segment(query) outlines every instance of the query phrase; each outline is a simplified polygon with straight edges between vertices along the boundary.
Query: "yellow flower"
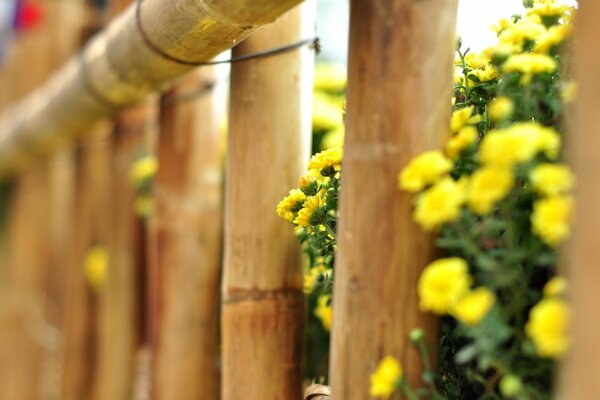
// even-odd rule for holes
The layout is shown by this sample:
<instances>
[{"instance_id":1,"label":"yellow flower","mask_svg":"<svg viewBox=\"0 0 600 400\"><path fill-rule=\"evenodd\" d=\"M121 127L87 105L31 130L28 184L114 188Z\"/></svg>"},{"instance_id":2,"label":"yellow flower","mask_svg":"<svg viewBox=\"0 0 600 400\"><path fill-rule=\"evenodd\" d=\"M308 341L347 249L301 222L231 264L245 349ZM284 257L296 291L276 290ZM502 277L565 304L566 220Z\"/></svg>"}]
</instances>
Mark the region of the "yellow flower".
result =
<instances>
[{"instance_id":1,"label":"yellow flower","mask_svg":"<svg viewBox=\"0 0 600 400\"><path fill-rule=\"evenodd\" d=\"M320 264L309 269L307 273L304 275L303 284L303 289L304 293L308 294L312 292L314 286L319 276L324 274L327 270L326 265Z\"/></svg>"},{"instance_id":2,"label":"yellow flower","mask_svg":"<svg viewBox=\"0 0 600 400\"><path fill-rule=\"evenodd\" d=\"M532 229L544 242L552 246L556 246L568 237L570 231L570 227L569 223L573 209L573 199L569 196L553 196L536 201L533 208L533 212L531 217Z\"/></svg>"},{"instance_id":3,"label":"yellow flower","mask_svg":"<svg viewBox=\"0 0 600 400\"><path fill-rule=\"evenodd\" d=\"M153 198L149 195L144 194L140 194L135 197L134 204L134 210L137 215L141 217L145 218L149 217L152 213L154 209L154 203Z\"/></svg>"},{"instance_id":4,"label":"yellow flower","mask_svg":"<svg viewBox=\"0 0 600 400\"><path fill-rule=\"evenodd\" d=\"M495 99L490 103L489 110L489 114L491 119L495 121L502 121L509 117L512 113L514 108L513 103L508 97L500 96Z\"/></svg>"},{"instance_id":5,"label":"yellow flower","mask_svg":"<svg viewBox=\"0 0 600 400\"><path fill-rule=\"evenodd\" d=\"M292 222L300 226L307 227L311 225L310 221L312 217L315 210L321 207L325 206L325 200L319 192L314 196L308 197L303 204L301 209L298 213L297 217Z\"/></svg>"},{"instance_id":6,"label":"yellow flower","mask_svg":"<svg viewBox=\"0 0 600 400\"><path fill-rule=\"evenodd\" d=\"M345 129L343 125L342 125L326 133L323 137L321 144L321 149L325 150L326 149L337 147L343 147L344 141Z\"/></svg>"},{"instance_id":7,"label":"yellow flower","mask_svg":"<svg viewBox=\"0 0 600 400\"><path fill-rule=\"evenodd\" d=\"M465 126L468 125L473 125L478 123L482 120L480 115L473 115L474 109L475 107L471 106L454 111L452 114L450 126L452 132L457 132Z\"/></svg>"},{"instance_id":8,"label":"yellow flower","mask_svg":"<svg viewBox=\"0 0 600 400\"><path fill-rule=\"evenodd\" d=\"M467 294L472 280L468 272L468 267L466 261L460 258L441 258L433 262L426 267L419 278L418 287L418 291L420 303L420 309L423 311L431 311L439 315L449 313L460 299Z\"/></svg>"},{"instance_id":9,"label":"yellow flower","mask_svg":"<svg viewBox=\"0 0 600 400\"><path fill-rule=\"evenodd\" d=\"M546 284L543 289L543 293L545 297L558 297L562 296L566 293L567 287L567 281L564 277L560 276L556 276L549 280Z\"/></svg>"},{"instance_id":10,"label":"yellow flower","mask_svg":"<svg viewBox=\"0 0 600 400\"><path fill-rule=\"evenodd\" d=\"M499 35L499 44L517 49L522 49L525 43L529 41L535 41L547 30L538 16L533 15L529 17L521 19L503 31Z\"/></svg>"},{"instance_id":11,"label":"yellow flower","mask_svg":"<svg viewBox=\"0 0 600 400\"><path fill-rule=\"evenodd\" d=\"M318 132L331 130L343 126L343 109L329 96L322 93L315 93L313 97L313 105L312 128L313 130Z\"/></svg>"},{"instance_id":12,"label":"yellow flower","mask_svg":"<svg viewBox=\"0 0 600 400\"><path fill-rule=\"evenodd\" d=\"M532 308L530 312L529 319L525 327L526 334L530 337L534 344L538 353L541 357L545 357L559 359L564 356L568 348L568 327L570 316L570 311L568 305L562 300L558 298L545 298Z\"/></svg>"},{"instance_id":13,"label":"yellow flower","mask_svg":"<svg viewBox=\"0 0 600 400\"><path fill-rule=\"evenodd\" d=\"M478 78L480 82L488 82L499 78L499 74L496 68L492 65L487 65L482 69L473 69L470 73Z\"/></svg>"},{"instance_id":14,"label":"yellow flower","mask_svg":"<svg viewBox=\"0 0 600 400\"><path fill-rule=\"evenodd\" d=\"M481 53L469 52L465 57L465 62L470 68L475 69L483 69L489 65L491 61L489 57L485 53Z\"/></svg>"},{"instance_id":15,"label":"yellow flower","mask_svg":"<svg viewBox=\"0 0 600 400\"><path fill-rule=\"evenodd\" d=\"M451 170L453 165L451 161L444 156L440 151L435 150L425 152L413 159L401 172L398 178L399 182L399 187L404 190L412 192L416 192L423 189L428 185L434 182L440 177L446 174Z\"/></svg>"},{"instance_id":16,"label":"yellow flower","mask_svg":"<svg viewBox=\"0 0 600 400\"><path fill-rule=\"evenodd\" d=\"M319 90L331 92L341 92L345 89L346 83L346 68L342 65L338 64L320 63L315 66L314 75L314 81L313 86L315 90Z\"/></svg>"},{"instance_id":17,"label":"yellow flower","mask_svg":"<svg viewBox=\"0 0 600 400\"><path fill-rule=\"evenodd\" d=\"M306 199L306 195L299 189L293 189L289 191L289 195L282 200L277 206L276 211L279 216L289 221L289 222L293 222L296 217L296 213L301 209L303 204Z\"/></svg>"},{"instance_id":18,"label":"yellow flower","mask_svg":"<svg viewBox=\"0 0 600 400\"><path fill-rule=\"evenodd\" d=\"M341 164L343 156L343 151L341 147L336 147L322 151L312 156L308 164L308 169L315 169L320 171L332 167L336 171L341 171Z\"/></svg>"},{"instance_id":19,"label":"yellow flower","mask_svg":"<svg viewBox=\"0 0 600 400\"><path fill-rule=\"evenodd\" d=\"M557 69L558 65L555 59L544 54L526 53L521 54L516 54L509 57L502 66L502 69L506 72L516 72L522 74L521 83L525 85L529 84L533 75L545 73L552 73Z\"/></svg>"},{"instance_id":20,"label":"yellow flower","mask_svg":"<svg viewBox=\"0 0 600 400\"><path fill-rule=\"evenodd\" d=\"M538 151L542 151L548 158L552 160L556 160L559 156L560 151L561 147L561 138L559 134L551 128L539 126L533 130L536 132L531 131L535 134L536 146Z\"/></svg>"},{"instance_id":21,"label":"yellow flower","mask_svg":"<svg viewBox=\"0 0 600 400\"><path fill-rule=\"evenodd\" d=\"M130 181L136 185L140 185L153 178L158 170L158 162L156 158L150 154L135 160L130 170Z\"/></svg>"},{"instance_id":22,"label":"yellow flower","mask_svg":"<svg viewBox=\"0 0 600 400\"><path fill-rule=\"evenodd\" d=\"M504 18L499 20L497 25L492 25L490 28L499 35L501 33L505 30L513 26L514 22L513 18L508 19Z\"/></svg>"},{"instance_id":23,"label":"yellow flower","mask_svg":"<svg viewBox=\"0 0 600 400\"><path fill-rule=\"evenodd\" d=\"M558 25L552 26L542 35L537 39L533 49L534 53L547 53L551 48L560 44L571 34L572 29L572 25L563 24L565 25Z\"/></svg>"},{"instance_id":24,"label":"yellow flower","mask_svg":"<svg viewBox=\"0 0 600 400\"><path fill-rule=\"evenodd\" d=\"M84 274L88 282L95 290L99 290L104 285L106 281L108 270L109 256L107 250L101 246L95 246L89 249L85 257L84 266Z\"/></svg>"},{"instance_id":25,"label":"yellow flower","mask_svg":"<svg viewBox=\"0 0 600 400\"><path fill-rule=\"evenodd\" d=\"M486 316L495 303L495 297L492 291L491 291L485 287L479 287L460 298L453 307L452 315L461 322L467 325L476 325Z\"/></svg>"},{"instance_id":26,"label":"yellow flower","mask_svg":"<svg viewBox=\"0 0 600 400\"><path fill-rule=\"evenodd\" d=\"M381 360L374 373L370 374L370 387L369 394L374 397L378 397L386 399L396 390L402 378L403 372L401 365L398 360L391 356L386 356Z\"/></svg>"},{"instance_id":27,"label":"yellow flower","mask_svg":"<svg viewBox=\"0 0 600 400\"><path fill-rule=\"evenodd\" d=\"M450 138L446 146L446 151L447 155L453 158L458 157L463 150L470 146L476 141L478 134L477 128L473 126L466 126L460 130L457 134Z\"/></svg>"},{"instance_id":28,"label":"yellow flower","mask_svg":"<svg viewBox=\"0 0 600 400\"><path fill-rule=\"evenodd\" d=\"M461 209L465 201L465 189L462 182L457 182L448 176L439 181L429 189L418 196L416 202L415 210L413 216L415 221L424 229L428 231L436 228L443 224L454 221L459 218Z\"/></svg>"},{"instance_id":29,"label":"yellow flower","mask_svg":"<svg viewBox=\"0 0 600 400\"><path fill-rule=\"evenodd\" d=\"M514 184L514 179L512 171L508 168L496 167L484 167L474 172L471 178L467 196L467 201L472 210L479 215L484 215L489 213L497 202L506 196Z\"/></svg>"},{"instance_id":30,"label":"yellow flower","mask_svg":"<svg viewBox=\"0 0 600 400\"><path fill-rule=\"evenodd\" d=\"M514 164L531 160L535 155L537 151L536 135L531 135L527 130L511 129L490 130L484 137L481 142L479 154L480 159L485 165L511 168Z\"/></svg>"},{"instance_id":31,"label":"yellow flower","mask_svg":"<svg viewBox=\"0 0 600 400\"><path fill-rule=\"evenodd\" d=\"M536 15L540 17L561 17L566 11L570 10L570 6L562 4L558 4L554 2L546 2L535 4L527 13L527 15Z\"/></svg>"},{"instance_id":32,"label":"yellow flower","mask_svg":"<svg viewBox=\"0 0 600 400\"><path fill-rule=\"evenodd\" d=\"M550 196L564 194L568 192L573 188L574 182L574 178L569 168L565 165L546 163L535 167L529 174L530 181L534 190L543 195Z\"/></svg>"},{"instance_id":33,"label":"yellow flower","mask_svg":"<svg viewBox=\"0 0 600 400\"><path fill-rule=\"evenodd\" d=\"M330 304L331 296L329 295L320 295L317 300L317 305L314 311L315 316L320 319L321 323L322 323L324 328L328 331L330 331L332 323L332 309Z\"/></svg>"}]
</instances>

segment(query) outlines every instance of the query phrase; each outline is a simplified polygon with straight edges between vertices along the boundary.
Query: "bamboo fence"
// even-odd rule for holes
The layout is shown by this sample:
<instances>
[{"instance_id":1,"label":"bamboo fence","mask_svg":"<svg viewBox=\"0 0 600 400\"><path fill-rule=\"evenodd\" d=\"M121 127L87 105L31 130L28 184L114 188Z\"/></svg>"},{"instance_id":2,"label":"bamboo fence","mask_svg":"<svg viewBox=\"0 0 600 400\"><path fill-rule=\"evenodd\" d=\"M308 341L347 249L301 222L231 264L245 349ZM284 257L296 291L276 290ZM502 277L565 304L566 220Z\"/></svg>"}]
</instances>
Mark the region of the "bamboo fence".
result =
<instances>
[{"instance_id":1,"label":"bamboo fence","mask_svg":"<svg viewBox=\"0 0 600 400\"><path fill-rule=\"evenodd\" d=\"M232 65L225 184L214 69L194 67L246 39L232 51L235 57L293 43L313 35L315 3L296 0L213 0L139 1L139 10L128 0L109 1L104 9L92 8L85 0L40 2L49 6L46 24L18 39L10 58L0 72L0 173L10 185L6 226L0 232L0 399L30 400L301 399L302 339L305 315L299 247L289 226L274 214L274 206L304 171L310 148L309 114L313 51L307 48ZM390 353L401 359L409 383L420 383L421 365L407 338L411 328L422 327L434 335L437 322L417 310L416 283L421 268L434 256L431 239L411 222L411 197L396 189L396 174L415 154L441 145L448 121L456 0L422 1L351 1L349 77L343 183L341 202L330 369L331 389L313 384L304 395L308 399L368 399L368 377L381 357ZM575 51L575 70L581 90L570 126L572 139L571 155L578 178L577 225L568 257L573 279L573 351L561 377L563 399L582 399L600 391L598 376L600 321L596 312L598 272L594 265L595 234L600 226L600 193L596 180L600 144L594 133L600 55L595 46L600 5L582 0ZM134 212L135 191L128 173L139 150L157 157L160 165L152 190L155 212L145 220ZM97 245L110 255L104 280L95 288L83 273L86 256ZM103 27L110 18L111 22L75 57L81 37ZM60 63L63 67L46 80Z\"/></svg>"}]
</instances>

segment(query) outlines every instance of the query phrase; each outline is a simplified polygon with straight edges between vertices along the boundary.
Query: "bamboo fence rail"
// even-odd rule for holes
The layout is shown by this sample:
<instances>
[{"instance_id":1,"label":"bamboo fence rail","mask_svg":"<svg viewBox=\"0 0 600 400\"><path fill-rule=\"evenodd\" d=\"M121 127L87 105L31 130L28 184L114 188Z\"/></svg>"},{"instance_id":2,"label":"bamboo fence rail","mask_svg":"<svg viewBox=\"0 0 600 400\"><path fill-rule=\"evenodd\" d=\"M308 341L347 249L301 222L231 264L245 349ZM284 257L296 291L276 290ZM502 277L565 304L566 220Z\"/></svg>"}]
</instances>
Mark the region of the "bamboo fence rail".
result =
<instances>
[{"instance_id":1,"label":"bamboo fence rail","mask_svg":"<svg viewBox=\"0 0 600 400\"><path fill-rule=\"evenodd\" d=\"M435 341L436 324L433 318L418 311L417 278L433 255L432 240L412 220L412 196L397 189L397 173L415 155L427 149L441 148L450 117L451 77L457 2L362 1L354 0L351 4L346 130L343 169L333 303L334 316L331 346L330 378L333 398L348 400L369 398L369 375L382 357L389 354L397 357L405 367L406 380L412 384L420 384L421 367L417 351L411 347L408 336L412 328L426 328L430 335L430 343Z\"/></svg>"},{"instance_id":2,"label":"bamboo fence rail","mask_svg":"<svg viewBox=\"0 0 600 400\"><path fill-rule=\"evenodd\" d=\"M230 121L227 151L225 221L222 327L223 364L222 377L222 396L223 400L301 399L301 370L304 304L299 247L290 227L274 213L274 208L278 201L293 186L305 167L310 152L310 92L312 84L312 50L304 48L266 59L248 61L232 65L230 99ZM234 55L247 54L293 42L313 34L315 3L307 1L270 26L263 28L234 49Z\"/></svg>"},{"instance_id":3,"label":"bamboo fence rail","mask_svg":"<svg viewBox=\"0 0 600 400\"><path fill-rule=\"evenodd\" d=\"M568 247L567 262L568 268L566 272L570 278L569 294L573 309L570 340L571 348L560 383L562 387L561 399L573 400L595 397L600 391L600 315L596 307L600 302L600 294L598 287L600 280L600 272L598 261L598 232L600 228L600 187L598 179L598 173L600 166L600 138L597 131L597 118L600 101L600 77L598 73L600 69L600 53L597 42L600 32L598 21L600 17L600 3L593 1L581 1L577 17L574 44L574 74L578 87L578 94L575 102L571 107L571 119L568 125L570 152L569 157L577 179L574 234Z\"/></svg>"},{"instance_id":4,"label":"bamboo fence rail","mask_svg":"<svg viewBox=\"0 0 600 400\"><path fill-rule=\"evenodd\" d=\"M132 5L111 22L107 28L93 38L80 54L72 58L41 87L24 100L0 115L0 172L8 173L39 154L47 153L69 141L73 135L82 134L91 123L139 101L154 91L166 89L175 79L192 70L194 66L183 62L202 62L233 46L247 37L260 26L272 21L301 0L240 0L225 3L212 0L180 0L165 2L161 0L140 0L139 20L136 16L136 4Z\"/></svg>"}]
</instances>

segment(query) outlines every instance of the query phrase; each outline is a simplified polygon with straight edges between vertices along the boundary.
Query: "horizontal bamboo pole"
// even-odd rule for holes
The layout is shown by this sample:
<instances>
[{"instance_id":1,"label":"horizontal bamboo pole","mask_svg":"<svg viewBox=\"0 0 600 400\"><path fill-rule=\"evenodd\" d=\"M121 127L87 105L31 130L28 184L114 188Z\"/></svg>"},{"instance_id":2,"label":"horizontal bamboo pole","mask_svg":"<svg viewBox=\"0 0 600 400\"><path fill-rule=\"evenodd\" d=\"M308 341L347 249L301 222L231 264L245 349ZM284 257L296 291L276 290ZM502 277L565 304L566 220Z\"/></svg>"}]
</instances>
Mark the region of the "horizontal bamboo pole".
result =
<instances>
[{"instance_id":1,"label":"horizontal bamboo pole","mask_svg":"<svg viewBox=\"0 0 600 400\"><path fill-rule=\"evenodd\" d=\"M600 391L600 314L597 309L600 302L600 271L598 259L599 247L598 233L600 229L600 187L598 177L600 166L600 137L597 132L597 114L600 101L600 76L598 72L600 68L600 50L597 43L600 32L598 21L600 17L600 3L596 1L581 1L577 17L574 45L574 70L579 89L578 97L572 107L569 124L570 157L577 179L574 235L568 247L568 273L571 277L569 292L573 307L571 333L571 350L561 377L562 392L558 399L575 400L595 397Z\"/></svg>"},{"instance_id":2,"label":"horizontal bamboo pole","mask_svg":"<svg viewBox=\"0 0 600 400\"><path fill-rule=\"evenodd\" d=\"M457 0L421 1L404 0L382 1L351 0L347 125L343 169L333 303L333 321L330 378L333 398L348 400L369 400L369 376L384 355L393 355L402 361L408 383L419 384L421 380L421 364L417 352L407 339L412 328L422 327L428 331L430 343L437 337L436 320L418 311L417 282L420 272L433 256L433 240L412 222L412 196L398 190L396 178L399 171L418 153L441 146L450 119L451 73Z\"/></svg>"},{"instance_id":3,"label":"horizontal bamboo pole","mask_svg":"<svg viewBox=\"0 0 600 400\"><path fill-rule=\"evenodd\" d=\"M238 43L260 26L271 22L301 0L238 0L225 2L214 0L144 0L141 6L140 17L145 37L136 23L136 5L132 5L111 22L108 27L93 38L80 55L73 57L40 88L19 103L5 110L0 116L0 176L19 168L31 158L50 152L80 133L93 122L139 101L151 92L164 89L175 79L192 70L192 66L171 61L151 47L148 43L172 57L188 61L200 61L207 60Z\"/></svg>"}]
</instances>

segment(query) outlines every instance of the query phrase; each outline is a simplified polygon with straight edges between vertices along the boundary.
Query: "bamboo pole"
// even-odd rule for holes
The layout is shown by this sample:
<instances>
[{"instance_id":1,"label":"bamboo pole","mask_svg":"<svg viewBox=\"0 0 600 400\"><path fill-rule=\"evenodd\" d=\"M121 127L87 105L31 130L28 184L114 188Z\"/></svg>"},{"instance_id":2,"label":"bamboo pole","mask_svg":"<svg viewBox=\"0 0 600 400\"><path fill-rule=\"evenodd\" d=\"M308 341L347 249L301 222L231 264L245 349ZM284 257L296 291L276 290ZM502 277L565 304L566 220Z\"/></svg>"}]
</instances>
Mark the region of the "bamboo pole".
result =
<instances>
[{"instance_id":1,"label":"bamboo pole","mask_svg":"<svg viewBox=\"0 0 600 400\"><path fill-rule=\"evenodd\" d=\"M163 97L158 158L160 167L154 187L156 210L151 220L157 242L156 250L158 264L155 269L157 309L154 381L154 392L156 400L217 400L219 396L217 348L219 284L221 269L222 216L222 154L216 98L212 90L215 83L214 72L209 67L192 74L173 91ZM185 95L199 90L208 90L191 99Z\"/></svg>"},{"instance_id":2,"label":"bamboo pole","mask_svg":"<svg viewBox=\"0 0 600 400\"><path fill-rule=\"evenodd\" d=\"M453 0L420 2L406 0L372 1L352 0L351 5L347 107L347 132L344 155L334 292L332 343L330 374L333 398L348 400L369 398L369 377L382 357L389 354L401 360L409 383L420 384L421 363L408 338L410 330L417 327L426 328L431 343L437 336L436 322L432 317L419 312L416 291L418 275L433 256L432 239L412 222L412 195L398 191L396 176L412 157L425 150L441 147L444 133L448 130L450 112L451 76L457 2Z\"/></svg>"},{"instance_id":3,"label":"bamboo pole","mask_svg":"<svg viewBox=\"0 0 600 400\"><path fill-rule=\"evenodd\" d=\"M597 39L600 32L597 20L600 16L600 3L592 1L581 1L577 15L574 45L574 71L579 93L572 108L569 123L570 158L577 180L574 235L568 247L567 263L569 267L567 272L570 276L569 294L573 307L571 333L571 350L561 377L562 389L560 398L571 400L590 398L600 391L600 317L596 307L600 302L600 271L598 267L598 232L600 228L600 187L598 183L598 172L600 165L600 140L596 131L598 107L600 103L600 78L597 73L600 68L600 52L597 45Z\"/></svg>"},{"instance_id":4,"label":"bamboo pole","mask_svg":"<svg viewBox=\"0 0 600 400\"><path fill-rule=\"evenodd\" d=\"M299 248L290 226L275 214L274 207L303 172L309 151L310 137L309 105L312 74L312 51L305 48L284 55L232 65L230 100L230 129L228 141L225 216L225 268L223 282L222 329L223 363L222 394L223 400L301 399L301 375L300 371L304 300L301 288ZM235 56L295 41L312 33L314 3L308 2L289 13L272 25L262 29L234 50Z\"/></svg>"},{"instance_id":5,"label":"bamboo pole","mask_svg":"<svg viewBox=\"0 0 600 400\"><path fill-rule=\"evenodd\" d=\"M135 4L131 6L120 15L82 51L81 56L73 57L40 88L23 101L4 111L0 118L0 172L6 173L17 168L37 154L52 151L77 134L81 134L89 124L137 102L153 91L162 90L175 79L192 70L193 66L171 61L164 54L187 61L205 61L244 39L258 27L272 21L301 0L237 0L233 2L221 2L213 0L145 0L142 5L140 18L145 34L145 40L136 22Z\"/></svg>"}]
</instances>

